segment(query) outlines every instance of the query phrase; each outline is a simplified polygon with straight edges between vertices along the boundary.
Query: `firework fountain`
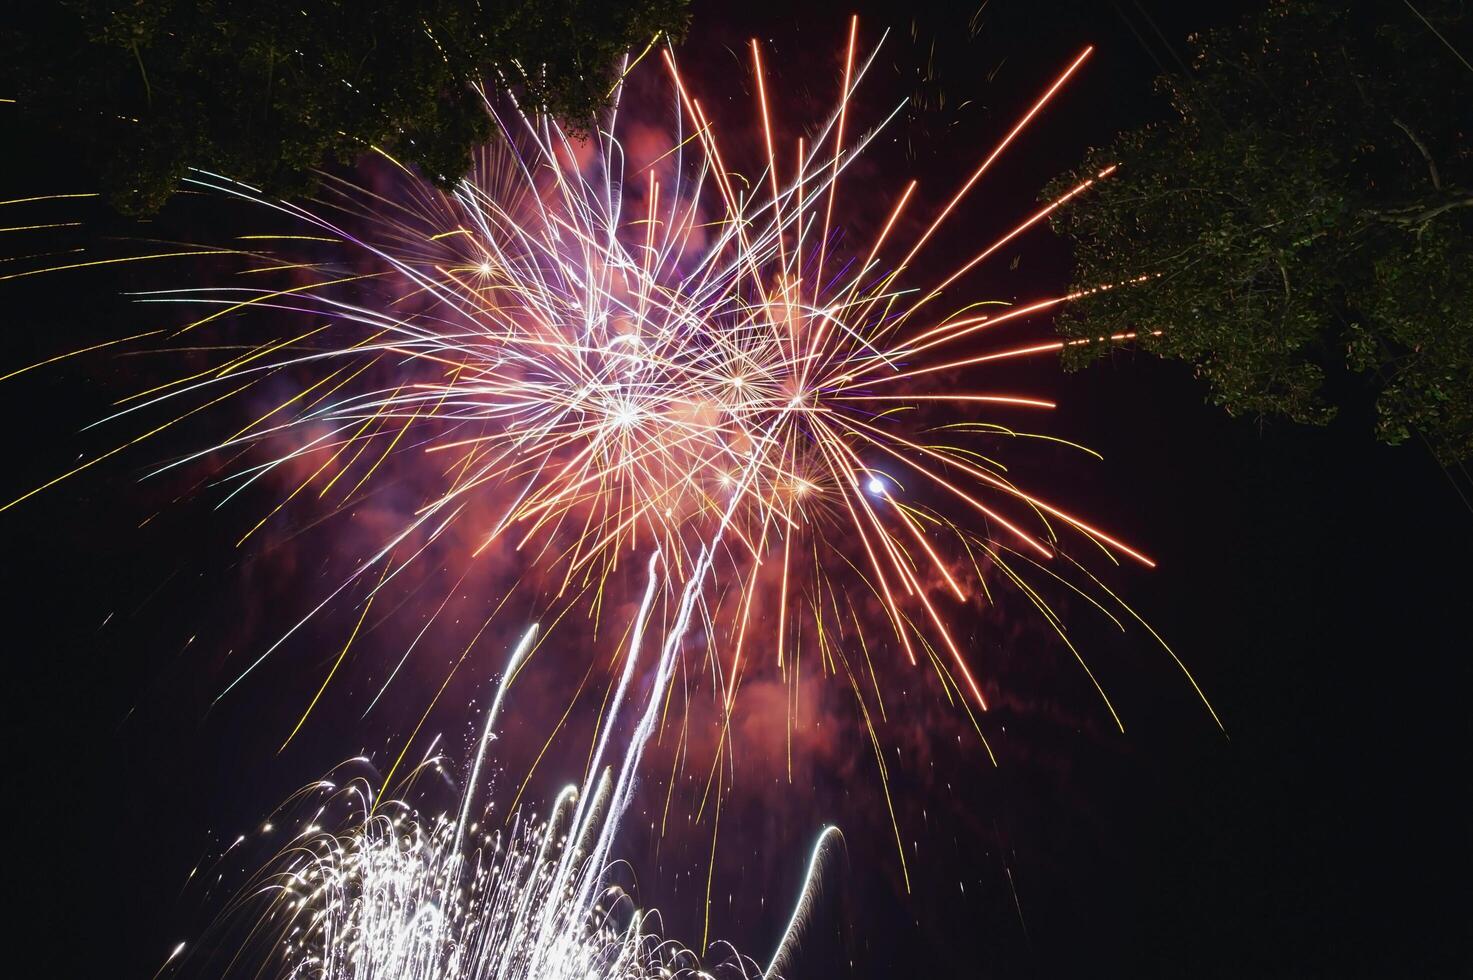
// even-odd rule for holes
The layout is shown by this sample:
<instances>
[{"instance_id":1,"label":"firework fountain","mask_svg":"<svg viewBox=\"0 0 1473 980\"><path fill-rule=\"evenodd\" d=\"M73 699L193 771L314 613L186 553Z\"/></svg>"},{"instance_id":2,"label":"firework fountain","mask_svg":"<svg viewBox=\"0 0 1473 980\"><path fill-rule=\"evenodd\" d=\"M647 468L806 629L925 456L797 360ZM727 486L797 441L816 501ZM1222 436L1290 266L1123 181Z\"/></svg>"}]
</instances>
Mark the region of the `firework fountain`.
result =
<instances>
[{"instance_id":1,"label":"firework fountain","mask_svg":"<svg viewBox=\"0 0 1473 980\"><path fill-rule=\"evenodd\" d=\"M510 681L538 632L535 625L525 633L504 668L486 716L457 815L423 823L401 802L380 800L367 781L355 780L343 789L324 781L313 788L350 801L357 814L346 834L323 833L319 823L327 807L321 807L251 892L268 903L251 936L270 940L290 980L518 980L642 980L646 978L779 976L797 941L819 879L821 863L839 837L837 828L826 828L817 839L793 913L766 967L732 949L721 964L705 967L699 953L647 929L651 919L611 877L609 855L662 694L653 689L621 761L603 766L604 740L584 782L563 789L545 820L519 810L510 815L507 830L482 831L482 770ZM627 665L608 724L617 723L628 681L638 663L659 576L657 552L649 562L648 584L627 653ZM667 679L689 620L688 615L668 631L656 671Z\"/></svg>"}]
</instances>

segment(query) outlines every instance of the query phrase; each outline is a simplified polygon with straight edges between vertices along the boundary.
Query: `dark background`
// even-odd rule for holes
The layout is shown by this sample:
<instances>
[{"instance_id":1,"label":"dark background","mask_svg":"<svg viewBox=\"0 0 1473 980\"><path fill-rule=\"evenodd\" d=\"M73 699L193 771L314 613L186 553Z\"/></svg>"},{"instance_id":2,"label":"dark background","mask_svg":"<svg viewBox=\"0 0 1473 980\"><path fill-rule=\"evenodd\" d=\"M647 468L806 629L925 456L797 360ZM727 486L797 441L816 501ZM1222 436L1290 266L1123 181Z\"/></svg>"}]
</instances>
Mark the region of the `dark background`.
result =
<instances>
[{"instance_id":1,"label":"dark background","mask_svg":"<svg viewBox=\"0 0 1473 980\"><path fill-rule=\"evenodd\" d=\"M762 959L781 925L814 829L827 819L843 822L849 837L791 976L1466 976L1470 973L1468 617L1473 526L1466 472L1444 473L1419 446L1376 446L1364 411L1350 410L1326 430L1227 418L1208 405L1186 369L1124 351L1077 376L1023 368L1028 390L1053 393L1062 406L1048 429L1101 450L1105 463L1081 468L1045 455L1031 461L1058 498L1094 514L1157 558L1160 569L1111 580L1195 669L1229 729L1225 739L1143 635L1107 648L1106 673L1128 729L1122 737L1089 704L1074 668L1056 658L1038 669L1058 694L1052 711L1003 713L996 721L1011 730L996 771L967 750L936 747L926 774L898 776L917 846L911 895L900 889L887 825L847 811L848 788L821 786L775 819L781 831L738 813L726 842L765 874L723 867L716 892L763 897L762 912L716 911L719 931ZM145 458L93 471L0 516L0 622L4 623L8 880L17 949L39 954L43 976L145 976L217 911L200 889L183 887L190 869L285 795L373 737L344 729L278 758L254 721L282 714L266 689L212 711L223 655L185 644L191 635L228 636L233 617L272 617L272 591L240 596L241 567L220 560L240 529L211 517L210 500L171 501L134 483ZM869 87L876 102L919 96L869 172L881 214L903 179L916 175L928 200L943 198L1032 96L1087 42L1099 46L1089 65L976 194L978 221L994 234L1028 212L1042 184L1114 133L1163 113L1150 79L1188 56L1183 36L1254 6L994 1L983 8L861 8L865 37L894 28ZM6 496L48 479L98 443L77 434L117 393L162 369L119 357L43 372L0 385ZM736 89L746 37L762 36L787 99L825 104L849 8L768 11L757 5L698 3L684 65L700 85ZM115 270L4 284L8 344L0 371L133 328L140 315L116 295L147 280L141 272ZM1038 231L978 284L982 295L1047 296L1068 283L1067 248ZM23 138L6 157L4 198L73 188L84 168L58 148ZM664 879L648 887L689 941L682 886ZM91 234L138 234L95 209ZM965 246L968 225L939 246Z\"/></svg>"}]
</instances>

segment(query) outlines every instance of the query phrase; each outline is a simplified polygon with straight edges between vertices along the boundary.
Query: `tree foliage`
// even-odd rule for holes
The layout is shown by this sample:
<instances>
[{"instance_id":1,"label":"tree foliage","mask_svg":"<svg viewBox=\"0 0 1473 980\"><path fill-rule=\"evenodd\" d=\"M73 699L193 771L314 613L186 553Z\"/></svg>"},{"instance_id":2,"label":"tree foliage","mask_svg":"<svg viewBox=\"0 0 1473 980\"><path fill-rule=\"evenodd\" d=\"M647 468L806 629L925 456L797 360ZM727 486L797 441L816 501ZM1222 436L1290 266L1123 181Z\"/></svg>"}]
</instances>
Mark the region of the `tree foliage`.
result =
<instances>
[{"instance_id":1,"label":"tree foliage","mask_svg":"<svg viewBox=\"0 0 1473 980\"><path fill-rule=\"evenodd\" d=\"M471 84L482 79L511 85L522 102L576 123L606 101L625 52L641 50L657 33L683 31L686 0L135 0L51 0L11 18L1 41L0 85L35 122L57 129L89 160L121 208L138 214L156 211L191 165L279 191L301 190L311 169L332 160L349 161L376 145L442 183L457 180L469 167L471 148L490 137L490 121Z\"/></svg>"},{"instance_id":2,"label":"tree foliage","mask_svg":"<svg viewBox=\"0 0 1473 980\"><path fill-rule=\"evenodd\" d=\"M1194 37L1191 72L1159 80L1174 109L1173 119L1120 135L1048 191L1051 196L1117 162L1120 170L1056 214L1053 225L1075 246L1077 289L1113 286L1083 297L1058 319L1059 330L1071 338L1137 331L1142 348L1192 363L1213 400L1234 414L1277 415L1320 425L1358 397L1374 398L1378 438L1396 444L1419 432L1445 463L1473 457L1473 80L1470 5L1462 0L1334 5L1306 0L1279 0L1240 27ZM1072 367L1099 356L1104 344L1073 346Z\"/></svg>"}]
</instances>

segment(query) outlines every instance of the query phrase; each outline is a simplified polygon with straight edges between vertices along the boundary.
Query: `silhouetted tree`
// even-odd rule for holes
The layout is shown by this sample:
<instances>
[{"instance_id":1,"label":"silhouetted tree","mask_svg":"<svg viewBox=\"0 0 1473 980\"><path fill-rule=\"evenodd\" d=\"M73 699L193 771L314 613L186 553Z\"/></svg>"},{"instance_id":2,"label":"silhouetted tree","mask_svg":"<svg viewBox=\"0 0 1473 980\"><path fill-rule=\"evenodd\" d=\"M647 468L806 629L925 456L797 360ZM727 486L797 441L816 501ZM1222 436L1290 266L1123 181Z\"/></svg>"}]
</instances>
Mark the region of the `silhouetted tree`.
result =
<instances>
[{"instance_id":1,"label":"silhouetted tree","mask_svg":"<svg viewBox=\"0 0 1473 980\"><path fill-rule=\"evenodd\" d=\"M1092 151L1080 174L1055 182L1051 195L1114 162L1121 170L1058 213L1053 226L1074 244L1078 289L1149 277L1145 282L1094 293L1068 308L1057 324L1071 338L1138 330L1142 348L1192 363L1215 401L1234 414L1283 415L1302 422L1325 423L1359 383L1372 389L1380 439L1397 444L1418 430L1445 463L1473 456L1473 73L1469 4L1460 0L1335 5L1304 0L1280 0L1239 27L1189 39L1196 54L1189 74L1160 79L1175 111L1174 119L1118 136L1108 148ZM1069 352L1075 367L1099 355L1102 345L1080 345Z\"/></svg>"},{"instance_id":2,"label":"silhouetted tree","mask_svg":"<svg viewBox=\"0 0 1473 980\"><path fill-rule=\"evenodd\" d=\"M298 190L310 182L309 170L330 160L352 161L371 144L419 166L430 179L449 183L467 171L472 147L490 137L490 121L471 84L480 80L513 88L525 106L547 110L578 125L607 99L625 51L642 49L658 32L679 33L685 25L685 0L136 0L53 0L8 13L0 50L0 91L36 124L57 130L92 164L119 207L134 213L150 213L162 204L191 165L277 191Z\"/></svg>"}]
</instances>

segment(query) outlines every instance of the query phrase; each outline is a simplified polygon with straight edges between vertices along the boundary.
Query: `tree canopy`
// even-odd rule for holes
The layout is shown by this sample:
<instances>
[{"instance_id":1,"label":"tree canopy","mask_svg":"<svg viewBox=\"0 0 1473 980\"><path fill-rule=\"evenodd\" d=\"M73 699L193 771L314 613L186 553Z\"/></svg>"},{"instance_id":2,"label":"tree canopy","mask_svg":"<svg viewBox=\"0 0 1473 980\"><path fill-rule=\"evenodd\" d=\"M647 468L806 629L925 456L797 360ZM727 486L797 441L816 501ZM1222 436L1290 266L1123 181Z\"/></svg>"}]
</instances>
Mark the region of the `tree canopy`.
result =
<instances>
[{"instance_id":1,"label":"tree canopy","mask_svg":"<svg viewBox=\"0 0 1473 980\"><path fill-rule=\"evenodd\" d=\"M1334 5L1306 0L1279 0L1237 28L1193 36L1191 72L1158 80L1174 109L1171 119L1120 135L1047 191L1050 197L1115 163L1120 170L1054 214L1053 227L1073 243L1076 290L1111 287L1082 297L1057 319L1061 333L1077 339L1134 330L1141 348L1192 363L1213 401L1235 414L1276 416L1322 425L1348 404L1373 399L1377 436L1393 445L1419 433L1444 463L1473 457L1473 77L1470 4L1462 0ZM1066 361L1076 368L1101 354L1103 344L1072 346Z\"/></svg>"},{"instance_id":2,"label":"tree canopy","mask_svg":"<svg viewBox=\"0 0 1473 980\"><path fill-rule=\"evenodd\" d=\"M127 212L148 213L162 205L191 165L276 191L298 190L310 182L311 169L333 160L350 161L374 145L445 184L468 170L471 148L490 137L490 121L471 84L482 79L514 88L524 104L578 123L606 101L625 52L641 50L657 33L678 33L684 29L686 0L330 0L137 0L129 3L42 0L23 15L13 12L0 43L0 92L39 125L55 129L93 165L110 196Z\"/></svg>"}]
</instances>

